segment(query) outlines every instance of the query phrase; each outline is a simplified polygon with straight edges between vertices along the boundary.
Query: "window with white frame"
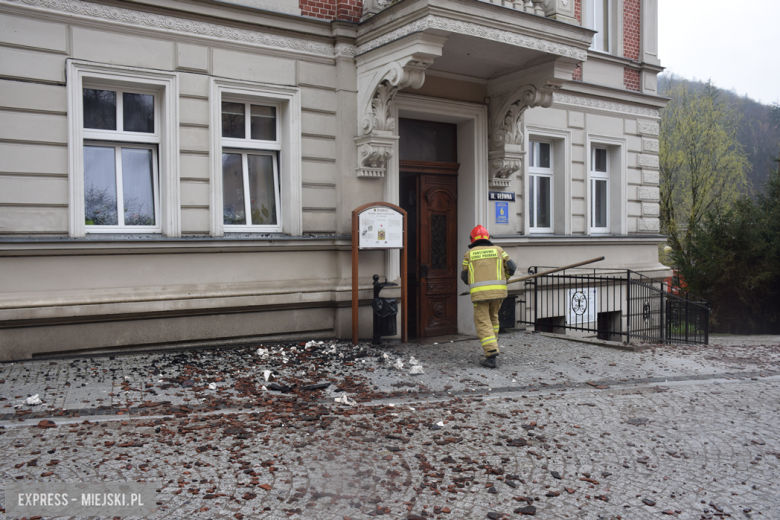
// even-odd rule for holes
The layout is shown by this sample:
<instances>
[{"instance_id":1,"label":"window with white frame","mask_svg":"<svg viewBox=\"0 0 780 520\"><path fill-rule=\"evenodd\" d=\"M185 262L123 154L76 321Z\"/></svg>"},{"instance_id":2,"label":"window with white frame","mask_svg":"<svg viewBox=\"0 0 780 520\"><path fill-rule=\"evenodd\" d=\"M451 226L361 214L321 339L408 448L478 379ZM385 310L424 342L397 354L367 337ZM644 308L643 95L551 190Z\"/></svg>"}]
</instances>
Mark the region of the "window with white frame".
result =
<instances>
[{"instance_id":1,"label":"window with white frame","mask_svg":"<svg viewBox=\"0 0 780 520\"><path fill-rule=\"evenodd\" d=\"M531 140L529 144L529 159L528 203L529 227L531 232L552 233L553 229L553 199L552 195L553 187L553 163L552 142Z\"/></svg>"},{"instance_id":2,"label":"window with white frame","mask_svg":"<svg viewBox=\"0 0 780 520\"><path fill-rule=\"evenodd\" d=\"M590 211L591 233L605 233L609 232L609 155L607 147L596 147L591 147L590 176Z\"/></svg>"},{"instance_id":3,"label":"window with white frame","mask_svg":"<svg viewBox=\"0 0 780 520\"><path fill-rule=\"evenodd\" d=\"M585 12L585 26L598 32L593 37L591 49L604 52L611 52L612 34L612 6L613 0L587 0Z\"/></svg>"},{"instance_id":4,"label":"window with white frame","mask_svg":"<svg viewBox=\"0 0 780 520\"><path fill-rule=\"evenodd\" d=\"M225 231L281 231L280 188L278 156L282 146L278 103L226 98L221 99L222 190L223 200L223 222Z\"/></svg>"},{"instance_id":5,"label":"window with white frame","mask_svg":"<svg viewBox=\"0 0 780 520\"><path fill-rule=\"evenodd\" d=\"M89 233L161 233L171 237L180 236L178 134L179 126L176 96L178 77L175 73L67 59L67 93L69 164L69 232L71 237L82 237Z\"/></svg>"},{"instance_id":6,"label":"window with white frame","mask_svg":"<svg viewBox=\"0 0 780 520\"><path fill-rule=\"evenodd\" d=\"M157 232L161 230L159 215L160 211L158 149L160 143L159 100L156 92L131 87L111 88L104 85L90 85L86 82L82 84L83 107L82 116L84 203L84 222L89 232Z\"/></svg>"}]
</instances>

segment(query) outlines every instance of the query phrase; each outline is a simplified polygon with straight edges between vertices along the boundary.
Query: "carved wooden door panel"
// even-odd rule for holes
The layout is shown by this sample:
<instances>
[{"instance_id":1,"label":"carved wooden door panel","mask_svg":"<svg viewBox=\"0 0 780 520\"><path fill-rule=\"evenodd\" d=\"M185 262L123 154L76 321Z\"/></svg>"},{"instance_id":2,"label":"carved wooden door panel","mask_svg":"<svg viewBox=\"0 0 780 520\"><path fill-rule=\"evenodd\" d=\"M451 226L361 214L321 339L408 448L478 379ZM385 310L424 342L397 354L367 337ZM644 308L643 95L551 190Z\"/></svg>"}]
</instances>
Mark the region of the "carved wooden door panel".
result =
<instances>
[{"instance_id":1,"label":"carved wooden door panel","mask_svg":"<svg viewBox=\"0 0 780 520\"><path fill-rule=\"evenodd\" d=\"M457 334L457 286L460 264L457 254L457 176L422 174L419 180L419 263L419 304L418 311L419 321L418 336L423 337Z\"/></svg>"}]
</instances>

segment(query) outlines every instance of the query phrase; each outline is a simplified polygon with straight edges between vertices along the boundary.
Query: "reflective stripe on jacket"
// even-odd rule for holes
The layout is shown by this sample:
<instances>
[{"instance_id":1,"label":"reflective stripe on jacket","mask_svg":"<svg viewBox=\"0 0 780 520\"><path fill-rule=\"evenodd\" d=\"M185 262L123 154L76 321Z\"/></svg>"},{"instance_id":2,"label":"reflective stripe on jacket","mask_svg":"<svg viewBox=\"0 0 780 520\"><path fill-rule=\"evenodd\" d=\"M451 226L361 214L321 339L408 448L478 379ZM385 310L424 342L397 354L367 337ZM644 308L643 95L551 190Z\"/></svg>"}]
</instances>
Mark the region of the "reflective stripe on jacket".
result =
<instances>
[{"instance_id":1,"label":"reflective stripe on jacket","mask_svg":"<svg viewBox=\"0 0 780 520\"><path fill-rule=\"evenodd\" d=\"M509 259L509 255L500 247L492 245L474 247L464 255L463 269L468 271L468 280L472 302L500 299L507 298L507 282L506 263Z\"/></svg>"}]
</instances>

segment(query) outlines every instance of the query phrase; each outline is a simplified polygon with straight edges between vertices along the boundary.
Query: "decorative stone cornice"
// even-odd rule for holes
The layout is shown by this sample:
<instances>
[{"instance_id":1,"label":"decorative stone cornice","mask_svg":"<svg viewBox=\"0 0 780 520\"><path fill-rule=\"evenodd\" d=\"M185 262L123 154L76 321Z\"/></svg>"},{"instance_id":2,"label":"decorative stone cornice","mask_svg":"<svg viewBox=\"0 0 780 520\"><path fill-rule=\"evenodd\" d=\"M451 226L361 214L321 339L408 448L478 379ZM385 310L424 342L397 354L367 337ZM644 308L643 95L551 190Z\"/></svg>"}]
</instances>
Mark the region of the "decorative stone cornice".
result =
<instances>
[{"instance_id":1,"label":"decorative stone cornice","mask_svg":"<svg viewBox=\"0 0 780 520\"><path fill-rule=\"evenodd\" d=\"M257 31L243 29L212 23L112 6L108 6L81 0L0 0L0 3L20 6L24 5L39 10L60 12L86 19L96 19L108 22L174 33L198 36L226 41L307 54L320 57L331 58L345 56L353 58L356 54L356 46L342 42L334 44Z\"/></svg>"},{"instance_id":2,"label":"decorative stone cornice","mask_svg":"<svg viewBox=\"0 0 780 520\"><path fill-rule=\"evenodd\" d=\"M371 50L402 38L408 35L434 29L480 38L567 57L582 61L587 60L587 51L576 47L483 25L434 15L427 15L394 30L360 45L357 49L357 55L361 55Z\"/></svg>"},{"instance_id":3,"label":"decorative stone cornice","mask_svg":"<svg viewBox=\"0 0 780 520\"><path fill-rule=\"evenodd\" d=\"M554 97L555 103L565 104L596 109L627 113L636 115L656 118L660 118L660 112L656 109L641 107L609 101L555 92Z\"/></svg>"},{"instance_id":4,"label":"decorative stone cornice","mask_svg":"<svg viewBox=\"0 0 780 520\"><path fill-rule=\"evenodd\" d=\"M357 49L355 45L343 42L337 42L334 48L335 50L335 57L339 57L354 58L356 55Z\"/></svg>"}]
</instances>

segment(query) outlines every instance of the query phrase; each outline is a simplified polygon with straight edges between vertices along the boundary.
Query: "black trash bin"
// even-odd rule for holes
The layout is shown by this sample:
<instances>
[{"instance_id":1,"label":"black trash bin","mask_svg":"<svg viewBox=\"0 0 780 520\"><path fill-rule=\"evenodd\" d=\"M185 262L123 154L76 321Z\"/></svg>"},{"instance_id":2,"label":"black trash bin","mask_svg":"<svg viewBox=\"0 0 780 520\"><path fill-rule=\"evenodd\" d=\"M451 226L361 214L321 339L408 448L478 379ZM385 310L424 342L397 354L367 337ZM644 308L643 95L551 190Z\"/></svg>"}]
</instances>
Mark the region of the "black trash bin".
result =
<instances>
[{"instance_id":1,"label":"black trash bin","mask_svg":"<svg viewBox=\"0 0 780 520\"><path fill-rule=\"evenodd\" d=\"M379 275L373 275L373 279L374 297L372 302L373 318L373 342L378 343L381 336L395 336L397 333L397 321L396 316L398 312L398 303L396 298L383 298L379 296L380 291L385 287L392 286L397 286L397 284L387 281L379 283Z\"/></svg>"},{"instance_id":2,"label":"black trash bin","mask_svg":"<svg viewBox=\"0 0 780 520\"><path fill-rule=\"evenodd\" d=\"M499 311L499 326L502 333L505 329L514 328L516 327L516 316L515 312L517 296L511 295L506 298L503 301Z\"/></svg>"}]
</instances>

